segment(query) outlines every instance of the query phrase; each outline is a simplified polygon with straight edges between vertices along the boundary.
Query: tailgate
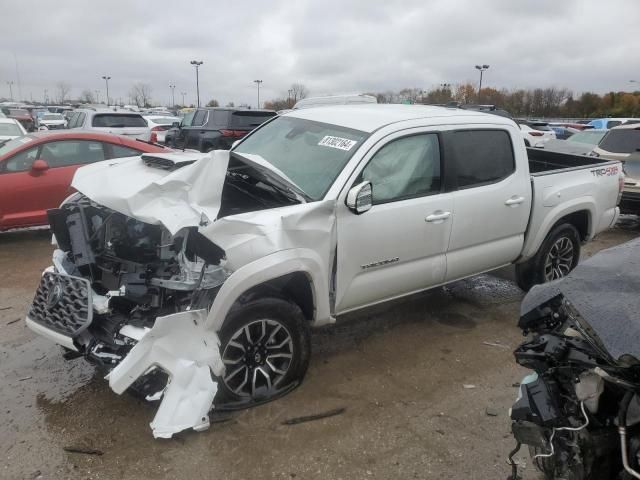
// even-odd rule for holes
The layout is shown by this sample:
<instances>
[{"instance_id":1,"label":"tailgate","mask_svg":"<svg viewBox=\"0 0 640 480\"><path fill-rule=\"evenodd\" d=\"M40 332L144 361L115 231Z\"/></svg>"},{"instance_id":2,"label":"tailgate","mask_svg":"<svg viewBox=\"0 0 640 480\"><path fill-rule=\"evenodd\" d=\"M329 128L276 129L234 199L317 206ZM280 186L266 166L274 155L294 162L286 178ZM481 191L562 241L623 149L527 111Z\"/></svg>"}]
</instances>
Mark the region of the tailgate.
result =
<instances>
[{"instance_id":1,"label":"tailgate","mask_svg":"<svg viewBox=\"0 0 640 480\"><path fill-rule=\"evenodd\" d=\"M150 136L150 128L134 127L117 128L115 127L93 127L92 130L119 135L135 138L139 138L141 139L148 140Z\"/></svg>"},{"instance_id":2,"label":"tailgate","mask_svg":"<svg viewBox=\"0 0 640 480\"><path fill-rule=\"evenodd\" d=\"M621 162L615 161L603 161L593 158L593 164L584 166L545 171L531 175L532 193L532 209L522 257L529 257L535 253L551 228L562 218L572 214L582 215L587 214L587 239L610 227L617 217L618 213L617 205L619 201L623 179Z\"/></svg>"}]
</instances>

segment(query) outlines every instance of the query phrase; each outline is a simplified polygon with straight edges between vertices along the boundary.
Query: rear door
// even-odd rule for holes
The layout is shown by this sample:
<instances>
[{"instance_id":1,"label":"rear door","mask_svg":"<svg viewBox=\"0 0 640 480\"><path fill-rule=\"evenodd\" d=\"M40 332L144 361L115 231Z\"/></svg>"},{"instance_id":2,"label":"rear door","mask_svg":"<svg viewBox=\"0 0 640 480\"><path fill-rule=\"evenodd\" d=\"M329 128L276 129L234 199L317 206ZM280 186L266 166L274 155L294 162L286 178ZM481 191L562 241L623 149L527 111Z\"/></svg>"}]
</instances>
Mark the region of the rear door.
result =
<instances>
[{"instance_id":1,"label":"rear door","mask_svg":"<svg viewBox=\"0 0 640 480\"><path fill-rule=\"evenodd\" d=\"M517 169L513 142L521 142L517 131L495 128L489 128L485 125L471 126L447 132L446 139L448 156L447 160L452 162L453 168L452 176L457 189L452 196L455 212L447 256L447 269L446 280L449 281L496 268L514 261L521 253L531 207L531 187L528 169L521 167Z\"/></svg>"},{"instance_id":2,"label":"rear door","mask_svg":"<svg viewBox=\"0 0 640 480\"><path fill-rule=\"evenodd\" d=\"M336 313L340 313L424 289L442 283L446 272L446 250L449 242L453 213L453 193L443 193L440 139L438 133L418 131L393 134L384 140L364 158L364 167L353 185L367 179L373 184L373 208L360 215L353 214L341 201L338 206Z\"/></svg>"},{"instance_id":3,"label":"rear door","mask_svg":"<svg viewBox=\"0 0 640 480\"><path fill-rule=\"evenodd\" d=\"M10 228L21 226L42 225L47 224L46 210L57 207L72 191L70 184L76 169L81 165L104 160L105 154L102 142L87 140L63 140L44 143L10 157L0 165L0 198L1 224L2 228ZM46 171L36 172L30 168L36 159L43 159L50 166Z\"/></svg>"}]
</instances>

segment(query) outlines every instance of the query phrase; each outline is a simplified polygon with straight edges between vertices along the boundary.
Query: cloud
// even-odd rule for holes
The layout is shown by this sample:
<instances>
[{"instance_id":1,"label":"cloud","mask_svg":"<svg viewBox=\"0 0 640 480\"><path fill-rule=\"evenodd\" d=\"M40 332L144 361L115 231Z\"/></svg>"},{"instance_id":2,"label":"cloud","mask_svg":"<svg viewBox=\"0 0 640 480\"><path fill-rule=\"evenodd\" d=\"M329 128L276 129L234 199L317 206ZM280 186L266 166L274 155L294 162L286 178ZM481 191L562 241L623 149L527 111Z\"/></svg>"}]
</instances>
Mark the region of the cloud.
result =
<instances>
[{"instance_id":1,"label":"cloud","mask_svg":"<svg viewBox=\"0 0 640 480\"><path fill-rule=\"evenodd\" d=\"M495 1L399 0L372 1L362 0L326 0L215 2L202 0L187 2L156 0L152 3L117 0L106 2L67 1L55 3L24 0L3 5L3 40L0 44L0 96L8 96L7 81L19 82L22 99L42 99L44 88L53 96L58 80L71 84L75 96L85 89L105 91L101 75L110 74L110 96L126 100L132 84L142 81L152 85L154 101L168 104L170 97L169 83L177 84L176 93L187 92L187 101L195 102L195 71L188 61L195 59L205 61L200 70L201 98L256 104L255 79L262 79L261 99L283 96L291 82L304 83L313 94L395 90L405 87L430 88L443 82L456 83L478 80L474 65L481 62L492 65L484 78L487 86L512 88L556 85L579 91L631 90L629 80L640 75L640 60L635 33L640 15L640 3L636 0L584 1L579 0Z\"/></svg>"}]
</instances>

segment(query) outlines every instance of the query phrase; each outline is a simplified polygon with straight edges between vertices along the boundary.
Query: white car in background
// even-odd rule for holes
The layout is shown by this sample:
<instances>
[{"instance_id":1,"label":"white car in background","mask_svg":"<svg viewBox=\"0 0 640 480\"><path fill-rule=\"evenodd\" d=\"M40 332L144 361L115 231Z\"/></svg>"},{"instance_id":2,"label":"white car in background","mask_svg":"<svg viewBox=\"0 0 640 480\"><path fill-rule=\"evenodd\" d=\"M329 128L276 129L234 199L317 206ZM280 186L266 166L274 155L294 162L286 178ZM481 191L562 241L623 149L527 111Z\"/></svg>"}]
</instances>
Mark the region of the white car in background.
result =
<instances>
[{"instance_id":1,"label":"white car in background","mask_svg":"<svg viewBox=\"0 0 640 480\"><path fill-rule=\"evenodd\" d=\"M12 139L26 135L27 133L23 126L16 120L2 117L0 120L0 144Z\"/></svg>"},{"instance_id":2,"label":"white car in background","mask_svg":"<svg viewBox=\"0 0 640 480\"><path fill-rule=\"evenodd\" d=\"M47 130L63 129L67 127L67 121L62 113L46 113L39 117L38 124L39 128L43 127Z\"/></svg>"},{"instance_id":3,"label":"white car in background","mask_svg":"<svg viewBox=\"0 0 640 480\"><path fill-rule=\"evenodd\" d=\"M181 118L173 116L159 115L145 115L144 117L150 129L150 142L165 144L166 131L173 127L174 122L180 124Z\"/></svg>"},{"instance_id":4,"label":"white car in background","mask_svg":"<svg viewBox=\"0 0 640 480\"><path fill-rule=\"evenodd\" d=\"M132 138L137 138L148 142L150 138L150 129L142 115L131 111L113 108L113 109L87 109L77 109L70 118L68 128L71 129L80 129L126 136Z\"/></svg>"},{"instance_id":5,"label":"white car in background","mask_svg":"<svg viewBox=\"0 0 640 480\"><path fill-rule=\"evenodd\" d=\"M631 123L611 128L606 134L592 152L592 156L602 156L606 158L624 161L631 155L640 152L640 124L633 124Z\"/></svg>"},{"instance_id":6,"label":"white car in background","mask_svg":"<svg viewBox=\"0 0 640 480\"><path fill-rule=\"evenodd\" d=\"M556 133L550 128L546 122L524 121L516 120L519 126L523 136L525 145L528 147L544 147L545 143L552 139L557 139Z\"/></svg>"}]
</instances>

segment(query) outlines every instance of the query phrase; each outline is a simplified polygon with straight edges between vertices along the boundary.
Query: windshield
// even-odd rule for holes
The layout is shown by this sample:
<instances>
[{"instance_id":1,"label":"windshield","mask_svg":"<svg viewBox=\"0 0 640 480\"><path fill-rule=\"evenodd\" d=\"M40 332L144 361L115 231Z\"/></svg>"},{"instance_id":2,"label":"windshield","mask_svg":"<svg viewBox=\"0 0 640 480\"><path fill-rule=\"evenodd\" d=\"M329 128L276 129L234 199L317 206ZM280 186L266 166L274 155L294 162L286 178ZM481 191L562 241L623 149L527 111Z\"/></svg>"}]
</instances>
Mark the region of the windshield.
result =
<instances>
[{"instance_id":1,"label":"windshield","mask_svg":"<svg viewBox=\"0 0 640 480\"><path fill-rule=\"evenodd\" d=\"M588 130L573 134L573 135L566 140L570 142L575 142L588 144L593 145L597 145L607 131L596 131Z\"/></svg>"},{"instance_id":2,"label":"windshield","mask_svg":"<svg viewBox=\"0 0 640 480\"><path fill-rule=\"evenodd\" d=\"M605 151L613 153L632 153L640 150L640 129L619 129L609 131L598 146Z\"/></svg>"},{"instance_id":3,"label":"windshield","mask_svg":"<svg viewBox=\"0 0 640 480\"><path fill-rule=\"evenodd\" d=\"M46 114L42 116L43 121L44 120L64 120L64 117L60 114Z\"/></svg>"},{"instance_id":4,"label":"windshield","mask_svg":"<svg viewBox=\"0 0 640 480\"><path fill-rule=\"evenodd\" d=\"M20 136L23 134L22 132L16 124L10 123L0 123L0 136Z\"/></svg>"},{"instance_id":5,"label":"windshield","mask_svg":"<svg viewBox=\"0 0 640 480\"><path fill-rule=\"evenodd\" d=\"M253 133L233 150L239 153L251 154L259 156L282 172L289 178L311 199L318 200L324 196L349 159L367 137L367 133L343 127L285 116L277 118Z\"/></svg>"},{"instance_id":6,"label":"windshield","mask_svg":"<svg viewBox=\"0 0 640 480\"><path fill-rule=\"evenodd\" d=\"M132 114L97 114L93 117L92 126L95 127L123 128L132 127L147 127L147 124L141 115Z\"/></svg>"}]
</instances>

